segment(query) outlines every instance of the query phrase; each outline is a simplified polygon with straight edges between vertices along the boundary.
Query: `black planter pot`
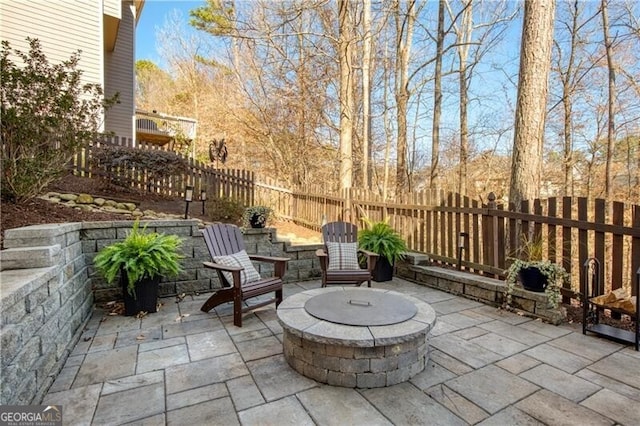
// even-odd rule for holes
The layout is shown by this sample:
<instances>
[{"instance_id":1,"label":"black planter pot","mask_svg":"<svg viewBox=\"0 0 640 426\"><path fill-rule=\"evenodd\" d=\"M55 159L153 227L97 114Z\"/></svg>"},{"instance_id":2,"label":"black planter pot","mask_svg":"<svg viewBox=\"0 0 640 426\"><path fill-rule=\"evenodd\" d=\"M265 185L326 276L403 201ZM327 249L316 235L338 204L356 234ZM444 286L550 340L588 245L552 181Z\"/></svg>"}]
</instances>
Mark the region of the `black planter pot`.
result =
<instances>
[{"instance_id":1,"label":"black planter pot","mask_svg":"<svg viewBox=\"0 0 640 426\"><path fill-rule=\"evenodd\" d=\"M548 284L547 277L541 273L537 267L527 267L529 268L524 268L519 271L518 276L520 282L525 289L530 291L537 292L544 292Z\"/></svg>"},{"instance_id":2,"label":"black planter pot","mask_svg":"<svg viewBox=\"0 0 640 426\"><path fill-rule=\"evenodd\" d=\"M257 214L253 214L249 220L249 225L250 223L251 228L263 228L265 227L265 223L260 221L261 216Z\"/></svg>"},{"instance_id":3,"label":"black planter pot","mask_svg":"<svg viewBox=\"0 0 640 426\"><path fill-rule=\"evenodd\" d=\"M379 256L377 261L372 273L374 281L379 282L383 282L392 280L393 276L393 266L384 256Z\"/></svg>"},{"instance_id":4,"label":"black planter pot","mask_svg":"<svg viewBox=\"0 0 640 426\"><path fill-rule=\"evenodd\" d=\"M157 312L157 306L159 283L161 278L157 275L154 279L146 278L137 282L135 286L135 297L129 294L127 287L128 283L128 278L126 272L121 273L120 282L122 288L125 308L125 316L133 316L142 311L149 313L153 313Z\"/></svg>"}]
</instances>

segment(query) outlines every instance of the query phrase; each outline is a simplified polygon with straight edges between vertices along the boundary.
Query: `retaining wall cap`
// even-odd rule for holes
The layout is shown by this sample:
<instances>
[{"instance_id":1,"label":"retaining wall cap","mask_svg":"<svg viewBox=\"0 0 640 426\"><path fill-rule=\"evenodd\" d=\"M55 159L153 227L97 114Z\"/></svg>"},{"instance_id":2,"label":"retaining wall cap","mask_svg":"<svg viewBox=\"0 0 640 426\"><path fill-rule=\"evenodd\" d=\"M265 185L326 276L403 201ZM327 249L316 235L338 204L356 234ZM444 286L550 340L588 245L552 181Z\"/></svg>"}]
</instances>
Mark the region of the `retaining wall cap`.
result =
<instances>
[{"instance_id":1,"label":"retaining wall cap","mask_svg":"<svg viewBox=\"0 0 640 426\"><path fill-rule=\"evenodd\" d=\"M0 300L0 310L5 310L19 301L23 299L35 289L40 287L58 274L61 268L58 265L53 267L28 269L10 270L0 272L0 281L1 285Z\"/></svg>"},{"instance_id":2,"label":"retaining wall cap","mask_svg":"<svg viewBox=\"0 0 640 426\"><path fill-rule=\"evenodd\" d=\"M70 222L72 223L50 224L42 224L26 226L27 227L15 228L6 230L4 238L5 240L21 238L28 238L51 237L65 234L74 231L82 229L82 222Z\"/></svg>"}]
</instances>

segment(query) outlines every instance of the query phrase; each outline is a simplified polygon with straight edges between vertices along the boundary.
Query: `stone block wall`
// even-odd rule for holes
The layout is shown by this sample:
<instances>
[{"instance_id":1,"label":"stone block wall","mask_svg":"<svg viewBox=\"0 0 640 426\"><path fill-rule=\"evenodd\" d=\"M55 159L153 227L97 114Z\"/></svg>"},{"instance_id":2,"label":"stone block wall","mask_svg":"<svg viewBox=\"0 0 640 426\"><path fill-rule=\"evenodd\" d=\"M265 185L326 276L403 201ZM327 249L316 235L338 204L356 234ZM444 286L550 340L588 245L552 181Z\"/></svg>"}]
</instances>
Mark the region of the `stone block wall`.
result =
<instances>
[{"instance_id":1,"label":"stone block wall","mask_svg":"<svg viewBox=\"0 0 640 426\"><path fill-rule=\"evenodd\" d=\"M403 261L397 262L395 274L399 277L434 288L494 306L499 306L503 304L507 285L504 281L455 270L440 267L428 266L430 260L426 254L408 253ZM566 314L562 308L552 309L548 307L548 301L545 293L531 292L517 286L513 291L511 306L527 315L543 319L554 324L559 324L565 318Z\"/></svg>"},{"instance_id":2,"label":"stone block wall","mask_svg":"<svg viewBox=\"0 0 640 426\"><path fill-rule=\"evenodd\" d=\"M5 231L4 246L0 259L0 323L2 380L0 384L0 405L38 403L48 389L78 340L84 325L91 315L93 304L120 299L122 292L117 283L109 284L94 270L93 259L100 249L125 237L132 228L134 221L112 221L37 225ZM221 286L215 271L204 268L202 263L211 259L197 220L155 220L142 222L150 230L168 234L176 234L183 238L183 271L177 278L167 279L161 283L161 295L166 296L184 293L213 291ZM287 242L278 241L275 228L245 230L245 241L248 253L257 253L291 258L284 281L293 282L320 277L319 264L314 252L320 245L294 246ZM272 273L267 264L256 264L262 274Z\"/></svg>"},{"instance_id":3,"label":"stone block wall","mask_svg":"<svg viewBox=\"0 0 640 426\"><path fill-rule=\"evenodd\" d=\"M92 312L93 298L80 238L81 223L57 225L41 225L6 231L4 244L7 249L2 251L2 259L0 311L1 361L2 378L0 386L0 404L29 404L40 399L49 387L77 341L84 325Z\"/></svg>"}]
</instances>

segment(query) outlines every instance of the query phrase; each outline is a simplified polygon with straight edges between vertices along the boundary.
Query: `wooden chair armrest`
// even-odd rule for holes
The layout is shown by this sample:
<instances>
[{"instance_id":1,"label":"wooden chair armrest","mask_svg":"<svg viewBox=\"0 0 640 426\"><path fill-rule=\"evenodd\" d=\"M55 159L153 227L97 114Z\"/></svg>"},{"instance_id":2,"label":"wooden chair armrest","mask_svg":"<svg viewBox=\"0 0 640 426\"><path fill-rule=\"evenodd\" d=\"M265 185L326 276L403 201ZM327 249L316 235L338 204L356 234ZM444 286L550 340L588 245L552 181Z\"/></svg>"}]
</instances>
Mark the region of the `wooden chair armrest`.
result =
<instances>
[{"instance_id":1,"label":"wooden chair armrest","mask_svg":"<svg viewBox=\"0 0 640 426\"><path fill-rule=\"evenodd\" d=\"M277 257L270 256L256 255L248 255L251 260L267 262L272 263L284 262L288 262L291 258Z\"/></svg>"},{"instance_id":2,"label":"wooden chair armrest","mask_svg":"<svg viewBox=\"0 0 640 426\"><path fill-rule=\"evenodd\" d=\"M363 254L367 256L368 257L374 257L378 258L379 256L379 254L369 251L362 249L358 249L358 252Z\"/></svg>"},{"instance_id":3,"label":"wooden chair armrest","mask_svg":"<svg viewBox=\"0 0 640 426\"><path fill-rule=\"evenodd\" d=\"M230 272L241 271L244 269L243 268L232 266L228 266L217 263L211 262L203 262L204 267L220 270Z\"/></svg>"},{"instance_id":4,"label":"wooden chair armrest","mask_svg":"<svg viewBox=\"0 0 640 426\"><path fill-rule=\"evenodd\" d=\"M275 257L271 256L253 255L248 255L251 260L266 262L274 264L274 276L282 279L286 271L287 263L290 259L289 258Z\"/></svg>"}]
</instances>

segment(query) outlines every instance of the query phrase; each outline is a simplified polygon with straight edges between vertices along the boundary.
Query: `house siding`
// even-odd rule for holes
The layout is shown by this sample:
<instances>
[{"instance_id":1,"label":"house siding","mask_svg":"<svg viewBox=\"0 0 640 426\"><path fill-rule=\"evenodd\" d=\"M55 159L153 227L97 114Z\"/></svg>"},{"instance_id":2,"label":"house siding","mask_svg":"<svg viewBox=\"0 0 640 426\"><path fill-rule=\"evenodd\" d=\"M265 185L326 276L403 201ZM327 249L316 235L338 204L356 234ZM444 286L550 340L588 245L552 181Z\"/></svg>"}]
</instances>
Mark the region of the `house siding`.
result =
<instances>
[{"instance_id":1,"label":"house siding","mask_svg":"<svg viewBox=\"0 0 640 426\"><path fill-rule=\"evenodd\" d=\"M103 11L104 9L104 14L112 16L116 18L121 19L122 7L125 5L121 3L121 0L104 0Z\"/></svg>"},{"instance_id":2,"label":"house siding","mask_svg":"<svg viewBox=\"0 0 640 426\"><path fill-rule=\"evenodd\" d=\"M11 47L26 52L30 49L26 37L36 38L40 40L43 52L51 63L59 63L68 59L76 51L81 50L78 68L83 70L82 78L83 82L103 85L102 8L100 4L94 0L71 1L29 0L0 0L0 39L10 41Z\"/></svg>"},{"instance_id":3,"label":"house siding","mask_svg":"<svg viewBox=\"0 0 640 426\"><path fill-rule=\"evenodd\" d=\"M135 9L131 1L123 1L121 19L114 51L105 53L105 93L108 97L119 92L119 103L107 111L105 121L106 127L117 135L129 138L135 138L134 124L135 120L135 101L134 97L135 81L134 65L135 59L134 42L136 21L135 16Z\"/></svg>"}]
</instances>

